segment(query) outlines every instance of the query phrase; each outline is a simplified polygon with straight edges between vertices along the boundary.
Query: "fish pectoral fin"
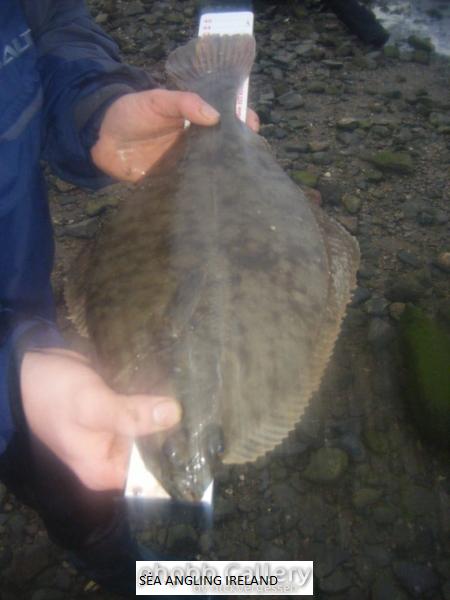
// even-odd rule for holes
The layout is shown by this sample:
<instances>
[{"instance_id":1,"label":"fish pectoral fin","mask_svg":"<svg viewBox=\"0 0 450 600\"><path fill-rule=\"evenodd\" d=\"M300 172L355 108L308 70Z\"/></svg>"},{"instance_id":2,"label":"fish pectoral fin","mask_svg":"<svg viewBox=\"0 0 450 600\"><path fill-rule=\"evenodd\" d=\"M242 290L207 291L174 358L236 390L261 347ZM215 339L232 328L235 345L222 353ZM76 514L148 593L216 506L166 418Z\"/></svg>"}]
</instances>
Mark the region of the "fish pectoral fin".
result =
<instances>
[{"instance_id":1,"label":"fish pectoral fin","mask_svg":"<svg viewBox=\"0 0 450 600\"><path fill-rule=\"evenodd\" d=\"M166 329L171 332L171 342L175 341L177 337L184 331L196 309L199 302L206 278L206 272L200 269L196 269L183 274L179 274L179 283L165 311L164 317L165 321L171 326Z\"/></svg>"}]
</instances>

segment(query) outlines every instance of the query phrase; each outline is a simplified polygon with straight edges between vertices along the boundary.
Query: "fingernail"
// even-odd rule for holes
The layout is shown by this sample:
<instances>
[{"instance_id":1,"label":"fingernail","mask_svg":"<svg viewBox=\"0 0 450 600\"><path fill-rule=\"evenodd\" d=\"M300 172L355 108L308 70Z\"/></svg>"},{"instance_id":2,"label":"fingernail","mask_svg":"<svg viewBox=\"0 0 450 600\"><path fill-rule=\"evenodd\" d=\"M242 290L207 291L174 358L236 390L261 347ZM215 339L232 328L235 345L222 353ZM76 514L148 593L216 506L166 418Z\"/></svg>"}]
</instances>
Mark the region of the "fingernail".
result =
<instances>
[{"instance_id":1,"label":"fingernail","mask_svg":"<svg viewBox=\"0 0 450 600\"><path fill-rule=\"evenodd\" d=\"M217 120L221 114L217 111L211 106L207 104L202 104L201 108L200 109L201 114L207 119L212 121L213 120Z\"/></svg>"},{"instance_id":2,"label":"fingernail","mask_svg":"<svg viewBox=\"0 0 450 600\"><path fill-rule=\"evenodd\" d=\"M164 400L156 405L153 410L153 416L155 421L157 425L166 426L172 425L178 422L181 416L181 410L179 404L171 400Z\"/></svg>"}]
</instances>

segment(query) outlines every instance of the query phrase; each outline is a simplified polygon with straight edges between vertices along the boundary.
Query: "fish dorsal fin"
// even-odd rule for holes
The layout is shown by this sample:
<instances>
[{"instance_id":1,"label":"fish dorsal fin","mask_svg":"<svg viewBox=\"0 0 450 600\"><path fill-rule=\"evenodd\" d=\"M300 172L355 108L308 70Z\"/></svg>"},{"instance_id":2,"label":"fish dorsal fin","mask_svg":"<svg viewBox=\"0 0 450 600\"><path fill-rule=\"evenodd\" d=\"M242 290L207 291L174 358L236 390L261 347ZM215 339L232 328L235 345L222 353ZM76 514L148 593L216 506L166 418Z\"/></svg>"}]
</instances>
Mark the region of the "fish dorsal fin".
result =
<instances>
[{"instance_id":1,"label":"fish dorsal fin","mask_svg":"<svg viewBox=\"0 0 450 600\"><path fill-rule=\"evenodd\" d=\"M298 364L300 390L298 394L294 384L290 393L277 395L264 392L259 398L248 398L249 402L244 405L238 395L231 400L237 404L230 413L236 416L231 426L231 432L224 462L228 464L239 464L256 460L272 450L284 440L300 420L312 396L318 389L338 336L345 310L356 282L356 273L359 262L359 251L357 242L337 223L317 208L316 217L326 250L329 266L330 277L328 291L328 297L318 330L314 334L314 342L311 346L311 357L308 365ZM256 411L267 411L260 419L255 419ZM274 342L276 352L276 340Z\"/></svg>"},{"instance_id":2,"label":"fish dorsal fin","mask_svg":"<svg viewBox=\"0 0 450 600\"><path fill-rule=\"evenodd\" d=\"M184 46L173 51L167 60L166 69L169 79L181 90L196 91L205 87L205 80L214 79L215 83L219 80L233 86L236 92L239 86L249 74L255 59L255 38L250 35L210 35L192 40Z\"/></svg>"}]
</instances>

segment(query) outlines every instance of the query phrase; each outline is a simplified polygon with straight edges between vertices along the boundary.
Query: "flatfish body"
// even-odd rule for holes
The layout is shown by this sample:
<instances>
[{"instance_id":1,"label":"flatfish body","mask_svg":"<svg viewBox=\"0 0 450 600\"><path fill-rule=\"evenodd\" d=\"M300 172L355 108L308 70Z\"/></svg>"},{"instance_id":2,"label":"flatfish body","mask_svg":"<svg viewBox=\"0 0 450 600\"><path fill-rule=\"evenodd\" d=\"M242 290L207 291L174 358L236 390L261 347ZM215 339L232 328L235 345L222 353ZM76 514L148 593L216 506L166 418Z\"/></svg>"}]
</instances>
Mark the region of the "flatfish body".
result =
<instances>
[{"instance_id":1,"label":"flatfish body","mask_svg":"<svg viewBox=\"0 0 450 600\"><path fill-rule=\"evenodd\" d=\"M124 393L173 393L183 405L183 423L173 430L138 440L145 463L175 499L198 500L212 479L217 462L240 463L254 461L280 444L300 419L312 395L318 387L335 342L355 278L359 257L357 243L347 232L310 202L276 163L266 142L238 120L234 110L237 88L250 71L254 58L254 39L250 36L212 36L195 40L171 54L167 64L168 73L178 88L197 92L221 112L221 122L215 127L190 126L172 149L105 226L84 258L85 266L71 282L66 295L75 318L93 340L109 385Z\"/></svg>"}]
</instances>

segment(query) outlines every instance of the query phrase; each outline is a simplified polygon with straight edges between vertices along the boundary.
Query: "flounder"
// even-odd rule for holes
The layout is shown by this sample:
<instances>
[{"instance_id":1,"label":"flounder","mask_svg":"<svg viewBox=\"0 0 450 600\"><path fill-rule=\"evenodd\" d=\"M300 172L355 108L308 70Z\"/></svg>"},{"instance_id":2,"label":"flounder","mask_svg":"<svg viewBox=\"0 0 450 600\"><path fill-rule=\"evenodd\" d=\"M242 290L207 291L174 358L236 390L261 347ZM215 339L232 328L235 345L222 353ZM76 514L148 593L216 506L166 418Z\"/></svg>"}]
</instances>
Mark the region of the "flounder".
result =
<instances>
[{"instance_id":1,"label":"flounder","mask_svg":"<svg viewBox=\"0 0 450 600\"><path fill-rule=\"evenodd\" d=\"M77 265L65 294L74 319L93 341L108 384L123 393L173 393L183 405L182 424L169 431L137 440L145 463L174 499L199 500L212 479L219 460L232 465L254 461L279 445L297 424L320 381L332 351L355 280L359 259L358 245L352 236L319 208L311 204L275 161L265 140L240 122L235 114L236 92L250 71L255 55L254 37L247 35L201 37L174 51L167 60L167 73L178 89L196 92L222 114L219 125L210 127L191 126L100 231L97 238Z\"/></svg>"}]
</instances>

